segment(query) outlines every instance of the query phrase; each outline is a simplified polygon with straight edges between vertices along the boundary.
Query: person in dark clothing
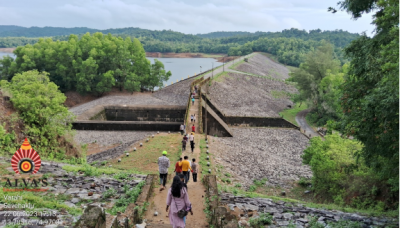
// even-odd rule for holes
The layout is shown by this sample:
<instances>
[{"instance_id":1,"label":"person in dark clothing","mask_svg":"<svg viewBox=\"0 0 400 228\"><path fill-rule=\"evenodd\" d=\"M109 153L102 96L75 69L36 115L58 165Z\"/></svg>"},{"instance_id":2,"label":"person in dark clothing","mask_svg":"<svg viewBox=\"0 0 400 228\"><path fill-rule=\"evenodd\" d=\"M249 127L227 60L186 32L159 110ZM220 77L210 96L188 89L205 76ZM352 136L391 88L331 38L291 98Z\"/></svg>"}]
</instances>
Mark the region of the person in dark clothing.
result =
<instances>
[{"instance_id":1,"label":"person in dark clothing","mask_svg":"<svg viewBox=\"0 0 400 228\"><path fill-rule=\"evenodd\" d=\"M185 182L185 178L184 173L183 175L182 173L178 175L182 182L184 187L186 188L187 191L188 189L187 185L188 184L184 183Z\"/></svg>"},{"instance_id":2,"label":"person in dark clothing","mask_svg":"<svg viewBox=\"0 0 400 228\"><path fill-rule=\"evenodd\" d=\"M184 138L182 141L182 151L185 151L186 149L186 144L187 142Z\"/></svg>"},{"instance_id":3,"label":"person in dark clothing","mask_svg":"<svg viewBox=\"0 0 400 228\"><path fill-rule=\"evenodd\" d=\"M195 146L195 142L194 141L190 141L191 147L191 151L193 154Z\"/></svg>"},{"instance_id":4,"label":"person in dark clothing","mask_svg":"<svg viewBox=\"0 0 400 228\"><path fill-rule=\"evenodd\" d=\"M196 160L194 157L192 160L192 166L191 164L192 170L193 182L197 182L198 165L196 162Z\"/></svg>"}]
</instances>

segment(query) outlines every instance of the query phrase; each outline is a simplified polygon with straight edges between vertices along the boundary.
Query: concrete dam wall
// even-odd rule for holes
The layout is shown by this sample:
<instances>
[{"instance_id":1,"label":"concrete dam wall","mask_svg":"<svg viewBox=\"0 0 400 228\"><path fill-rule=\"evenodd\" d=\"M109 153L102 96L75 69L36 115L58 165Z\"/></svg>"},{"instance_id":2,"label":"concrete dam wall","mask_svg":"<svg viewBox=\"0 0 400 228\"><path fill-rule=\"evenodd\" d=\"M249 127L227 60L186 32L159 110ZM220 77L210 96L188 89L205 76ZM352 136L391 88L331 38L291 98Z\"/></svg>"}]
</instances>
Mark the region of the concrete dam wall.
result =
<instances>
[{"instance_id":1,"label":"concrete dam wall","mask_svg":"<svg viewBox=\"0 0 400 228\"><path fill-rule=\"evenodd\" d=\"M86 113L91 113L90 120L86 120L76 121L72 124L74 129L79 130L90 130L121 131L126 130L133 131L131 130L144 131L179 131L180 124L183 123L186 110L186 106L161 106L157 105L141 106L136 106L116 105L112 106L96 107L95 110L90 110Z\"/></svg>"},{"instance_id":2,"label":"concrete dam wall","mask_svg":"<svg viewBox=\"0 0 400 228\"><path fill-rule=\"evenodd\" d=\"M116 106L108 106L104 108L106 120L109 121L146 121L169 122L183 122L186 110L186 106L136 106L132 107Z\"/></svg>"}]
</instances>

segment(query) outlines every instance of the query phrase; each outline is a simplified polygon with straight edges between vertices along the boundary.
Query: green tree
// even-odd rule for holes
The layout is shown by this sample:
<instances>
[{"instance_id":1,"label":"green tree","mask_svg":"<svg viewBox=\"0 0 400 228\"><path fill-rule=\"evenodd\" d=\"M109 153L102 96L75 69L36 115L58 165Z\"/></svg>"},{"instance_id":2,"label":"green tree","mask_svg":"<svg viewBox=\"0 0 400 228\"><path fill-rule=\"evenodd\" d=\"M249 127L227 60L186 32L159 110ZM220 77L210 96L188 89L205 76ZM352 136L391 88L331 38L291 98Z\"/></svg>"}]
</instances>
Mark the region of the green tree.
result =
<instances>
[{"instance_id":1,"label":"green tree","mask_svg":"<svg viewBox=\"0 0 400 228\"><path fill-rule=\"evenodd\" d=\"M25 71L32 70L45 71L49 73L50 80L58 85L62 91L68 91L73 90L83 93L89 93L100 95L111 90L113 86L117 87L121 90L126 87L131 91L137 90L137 81L142 88L151 89L161 84L168 78L163 65L157 64L152 68L150 61L146 59L146 54L140 41L136 38L132 41L130 37L123 38L110 35L112 34L105 35L98 33L91 35L88 33L83 35L79 38L75 35L70 35L67 41L54 41L50 38L44 39L40 38L36 44L19 47L14 51L17 59L7 58L0 60L0 78L10 80L15 73L21 73ZM150 69L154 69L152 75L150 75ZM130 84L125 86L126 83Z\"/></svg>"},{"instance_id":2,"label":"green tree","mask_svg":"<svg viewBox=\"0 0 400 228\"><path fill-rule=\"evenodd\" d=\"M366 164L377 172L382 180L387 180L392 186L393 192L398 192L399 186L399 85L399 2L395 0L378 0L356 1L345 0L339 3L340 8L352 14L354 18L359 18L362 14L375 11L373 23L376 27L376 32L373 37L369 37L364 34L359 38L351 43L345 50L346 55L351 59L348 75L343 85L343 94L342 99L343 117L340 121L342 131L347 135L351 135L362 142L365 146L359 155L365 160ZM332 8L330 10L335 12L336 10Z\"/></svg>"},{"instance_id":3,"label":"green tree","mask_svg":"<svg viewBox=\"0 0 400 228\"><path fill-rule=\"evenodd\" d=\"M337 108L331 96L335 95L337 99L338 90L338 86L340 82L340 76L343 77L343 74L337 75L340 68L340 62L334 58L333 46L326 42L323 45L305 55L305 60L291 75L290 80L297 83L297 87L299 90L299 95L295 96L295 102L307 101L315 114L317 120L322 119L326 121L325 115L335 116ZM331 84L331 82L335 82L335 84Z\"/></svg>"},{"instance_id":4,"label":"green tree","mask_svg":"<svg viewBox=\"0 0 400 228\"><path fill-rule=\"evenodd\" d=\"M124 89L128 91L133 93L134 91L138 91L140 88L140 82L138 78L138 76L133 73L129 73L127 77L124 85Z\"/></svg>"},{"instance_id":5,"label":"green tree","mask_svg":"<svg viewBox=\"0 0 400 228\"><path fill-rule=\"evenodd\" d=\"M324 142L320 137L315 137L310 140L310 146L304 150L304 154L302 155L303 163L309 165L313 173L312 183L313 187L317 194L330 195L333 200L335 196L340 195L343 188L347 183L349 173L353 173L353 171L356 167L355 155L357 151L361 150L362 146L359 142L341 138L337 133L332 135L326 135Z\"/></svg>"},{"instance_id":6,"label":"green tree","mask_svg":"<svg viewBox=\"0 0 400 228\"><path fill-rule=\"evenodd\" d=\"M27 132L26 133L30 138L31 142L46 156L54 149L58 147L58 137L63 135L67 132L71 130L71 124L73 120L73 116L63 104L66 99L65 95L60 92L55 84L49 80L48 73L44 72L38 73L40 72L36 71L28 71L21 74L17 74L13 77L11 83L3 80L1 83L1 87L11 92L11 101L26 125Z\"/></svg>"},{"instance_id":7,"label":"green tree","mask_svg":"<svg viewBox=\"0 0 400 228\"><path fill-rule=\"evenodd\" d=\"M155 87L163 87L163 81L168 81L169 77L170 79L171 73L170 71L166 72L164 69L164 66L162 62L155 59L154 62L155 63L151 65L150 74L150 78L148 86L150 90L154 90Z\"/></svg>"}]
</instances>

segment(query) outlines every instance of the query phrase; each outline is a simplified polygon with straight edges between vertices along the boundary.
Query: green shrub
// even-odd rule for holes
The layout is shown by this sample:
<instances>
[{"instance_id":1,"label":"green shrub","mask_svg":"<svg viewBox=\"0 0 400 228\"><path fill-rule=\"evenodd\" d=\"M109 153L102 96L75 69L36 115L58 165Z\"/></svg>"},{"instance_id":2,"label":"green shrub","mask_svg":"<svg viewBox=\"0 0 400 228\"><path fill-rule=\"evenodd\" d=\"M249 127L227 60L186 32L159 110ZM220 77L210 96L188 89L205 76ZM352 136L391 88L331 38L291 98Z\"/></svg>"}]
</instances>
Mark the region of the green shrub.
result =
<instances>
[{"instance_id":1,"label":"green shrub","mask_svg":"<svg viewBox=\"0 0 400 228\"><path fill-rule=\"evenodd\" d=\"M11 82L1 81L1 87L11 93L11 100L15 109L18 111L20 118L25 122L25 132L29 137L31 145L38 151L40 151L40 156L44 158L48 157L51 159L55 158L60 159L64 158L65 151L60 151L59 137L71 132L72 123L74 119L74 115L63 105L67 97L58 90L57 85L49 80L48 73L44 72L40 73L36 70L15 74ZM0 138L10 141L10 135L7 138L1 137L2 133L0 132Z\"/></svg>"},{"instance_id":2,"label":"green shrub","mask_svg":"<svg viewBox=\"0 0 400 228\"><path fill-rule=\"evenodd\" d=\"M143 185L144 187L145 181L143 181L138 184L138 185L131 189L127 191L126 190L126 195L119 198L116 202L113 208L112 207L109 211L110 214L115 215L118 213L116 212L125 212L126 209L129 204L134 203L135 203L142 190Z\"/></svg>"},{"instance_id":3,"label":"green shrub","mask_svg":"<svg viewBox=\"0 0 400 228\"><path fill-rule=\"evenodd\" d=\"M304 164L310 165L313 175L312 181L314 190L318 193L327 193L335 196L344 184L349 172L352 172L356 167L356 163L354 157L355 153L363 147L356 141L343 139L338 134L326 136L325 141L322 141L319 137L315 137L310 140L311 144L308 148L304 150L304 154L302 156Z\"/></svg>"},{"instance_id":4,"label":"green shrub","mask_svg":"<svg viewBox=\"0 0 400 228\"><path fill-rule=\"evenodd\" d=\"M303 177L302 176L298 182L299 185L303 187L309 187L307 186L311 185L311 180L307 178Z\"/></svg>"},{"instance_id":5,"label":"green shrub","mask_svg":"<svg viewBox=\"0 0 400 228\"><path fill-rule=\"evenodd\" d=\"M103 198L109 198L115 196L117 192L114 188L111 188L102 193Z\"/></svg>"},{"instance_id":6,"label":"green shrub","mask_svg":"<svg viewBox=\"0 0 400 228\"><path fill-rule=\"evenodd\" d=\"M267 178L263 178L260 180L255 180L257 179L253 180L254 185L258 187L260 187L264 185L265 185L265 184L267 180Z\"/></svg>"},{"instance_id":7,"label":"green shrub","mask_svg":"<svg viewBox=\"0 0 400 228\"><path fill-rule=\"evenodd\" d=\"M260 213L259 217L249 219L249 223L252 228L262 228L266 225L268 225L272 224L272 216L268 214L264 213Z\"/></svg>"},{"instance_id":8,"label":"green shrub","mask_svg":"<svg viewBox=\"0 0 400 228\"><path fill-rule=\"evenodd\" d=\"M113 178L120 180L127 179L128 179L129 175L130 174L126 173L120 172L122 173L118 173L113 176Z\"/></svg>"},{"instance_id":9,"label":"green shrub","mask_svg":"<svg viewBox=\"0 0 400 228\"><path fill-rule=\"evenodd\" d=\"M237 183L236 185L235 183L235 187L242 187L241 183Z\"/></svg>"},{"instance_id":10,"label":"green shrub","mask_svg":"<svg viewBox=\"0 0 400 228\"><path fill-rule=\"evenodd\" d=\"M250 185L252 186L249 186L249 190L250 192L254 192L257 188L258 187L254 185Z\"/></svg>"}]
</instances>

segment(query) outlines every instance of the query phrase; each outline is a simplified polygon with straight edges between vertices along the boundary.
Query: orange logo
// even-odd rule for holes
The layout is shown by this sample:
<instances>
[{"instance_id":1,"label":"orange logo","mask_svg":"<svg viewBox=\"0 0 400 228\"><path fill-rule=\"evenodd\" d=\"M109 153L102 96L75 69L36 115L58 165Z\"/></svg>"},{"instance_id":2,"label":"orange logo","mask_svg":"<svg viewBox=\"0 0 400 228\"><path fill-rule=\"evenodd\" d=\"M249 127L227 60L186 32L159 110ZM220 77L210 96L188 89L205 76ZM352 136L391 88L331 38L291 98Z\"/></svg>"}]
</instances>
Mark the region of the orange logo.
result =
<instances>
[{"instance_id":1,"label":"orange logo","mask_svg":"<svg viewBox=\"0 0 400 228\"><path fill-rule=\"evenodd\" d=\"M16 151L11 160L12 169L14 170L16 174L25 173L23 174L29 173L34 174L38 172L41 166L41 160L39 154L33 149L32 148L27 139L26 138L20 149Z\"/></svg>"}]
</instances>

